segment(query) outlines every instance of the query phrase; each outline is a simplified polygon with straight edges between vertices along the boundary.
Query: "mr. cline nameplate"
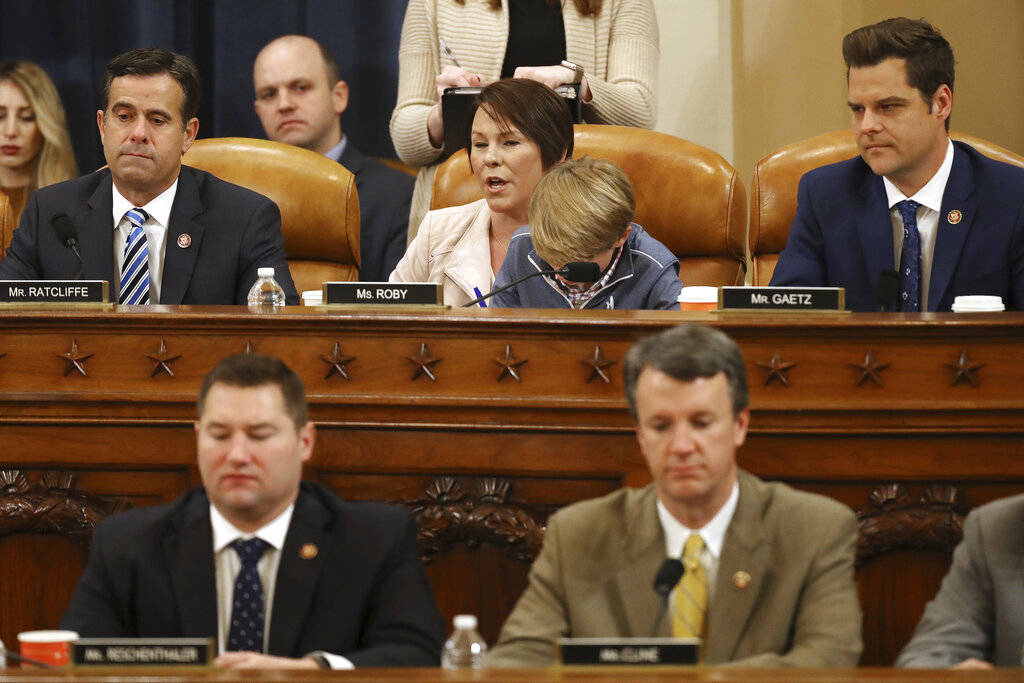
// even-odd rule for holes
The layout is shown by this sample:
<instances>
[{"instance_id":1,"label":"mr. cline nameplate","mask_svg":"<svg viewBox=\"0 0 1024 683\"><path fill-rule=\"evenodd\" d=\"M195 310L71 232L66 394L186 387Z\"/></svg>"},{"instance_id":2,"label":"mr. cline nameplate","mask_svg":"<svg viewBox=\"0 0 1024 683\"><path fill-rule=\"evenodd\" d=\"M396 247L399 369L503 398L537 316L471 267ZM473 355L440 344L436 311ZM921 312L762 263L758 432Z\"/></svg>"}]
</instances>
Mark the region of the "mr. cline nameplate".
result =
<instances>
[{"instance_id":1,"label":"mr. cline nameplate","mask_svg":"<svg viewBox=\"0 0 1024 683\"><path fill-rule=\"evenodd\" d=\"M392 305L396 304L435 305L443 304L443 287L437 283L386 283L364 282L325 282L323 286L323 300L325 304L368 305Z\"/></svg>"},{"instance_id":2,"label":"mr. cline nameplate","mask_svg":"<svg viewBox=\"0 0 1024 683\"><path fill-rule=\"evenodd\" d=\"M78 666L205 666L211 665L214 654L214 638L87 638L75 641L72 645L72 664Z\"/></svg>"},{"instance_id":3,"label":"mr. cline nameplate","mask_svg":"<svg viewBox=\"0 0 1024 683\"><path fill-rule=\"evenodd\" d=\"M0 303L103 303L108 301L108 282L104 280L0 280Z\"/></svg>"},{"instance_id":4,"label":"mr. cline nameplate","mask_svg":"<svg viewBox=\"0 0 1024 683\"><path fill-rule=\"evenodd\" d=\"M834 287L749 287L728 286L720 288L720 309L727 310L796 310L819 311L840 311L845 309L845 289Z\"/></svg>"},{"instance_id":5,"label":"mr. cline nameplate","mask_svg":"<svg viewBox=\"0 0 1024 683\"><path fill-rule=\"evenodd\" d=\"M700 639L652 638L564 638L559 640L559 647L561 662L565 666L580 665L639 666L694 665L698 662Z\"/></svg>"}]
</instances>

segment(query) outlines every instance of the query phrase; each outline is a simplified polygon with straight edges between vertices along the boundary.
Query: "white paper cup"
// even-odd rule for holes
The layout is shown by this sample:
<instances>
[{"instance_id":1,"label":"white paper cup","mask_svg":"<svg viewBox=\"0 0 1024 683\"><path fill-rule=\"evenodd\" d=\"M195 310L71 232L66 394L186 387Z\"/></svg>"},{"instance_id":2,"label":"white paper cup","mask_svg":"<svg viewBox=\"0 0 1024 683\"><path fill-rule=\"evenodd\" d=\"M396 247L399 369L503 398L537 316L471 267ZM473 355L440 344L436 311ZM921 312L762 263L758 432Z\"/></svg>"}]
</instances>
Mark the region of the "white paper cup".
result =
<instances>
[{"instance_id":1,"label":"white paper cup","mask_svg":"<svg viewBox=\"0 0 1024 683\"><path fill-rule=\"evenodd\" d=\"M40 630L22 632L18 634L20 655L54 666L60 667L67 666L70 660L70 643L79 639L79 634L73 631L63 630ZM35 668L33 664L23 663L23 667Z\"/></svg>"},{"instance_id":2,"label":"white paper cup","mask_svg":"<svg viewBox=\"0 0 1024 683\"><path fill-rule=\"evenodd\" d=\"M322 305L323 301L323 294L322 290L307 290L302 292L301 298L304 306L311 306Z\"/></svg>"},{"instance_id":3,"label":"white paper cup","mask_svg":"<svg viewBox=\"0 0 1024 683\"><path fill-rule=\"evenodd\" d=\"M956 296L952 305L952 312L985 312L1004 311L1005 307L1002 298L998 296L980 295Z\"/></svg>"},{"instance_id":4,"label":"white paper cup","mask_svg":"<svg viewBox=\"0 0 1024 683\"><path fill-rule=\"evenodd\" d=\"M718 288L709 286L689 286L683 287L678 298L680 305L680 309L684 311L703 311L714 310L718 308Z\"/></svg>"}]
</instances>

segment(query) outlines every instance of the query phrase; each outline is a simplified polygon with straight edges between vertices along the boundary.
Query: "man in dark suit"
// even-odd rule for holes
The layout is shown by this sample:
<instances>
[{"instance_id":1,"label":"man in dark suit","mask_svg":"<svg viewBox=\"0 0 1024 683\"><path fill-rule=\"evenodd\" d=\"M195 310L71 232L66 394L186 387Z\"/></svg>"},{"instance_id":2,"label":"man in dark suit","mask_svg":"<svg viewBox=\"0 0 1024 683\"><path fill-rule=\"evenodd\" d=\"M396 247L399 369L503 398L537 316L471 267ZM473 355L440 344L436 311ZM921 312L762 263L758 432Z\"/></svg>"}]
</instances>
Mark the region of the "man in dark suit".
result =
<instances>
[{"instance_id":1,"label":"man in dark suit","mask_svg":"<svg viewBox=\"0 0 1024 683\"><path fill-rule=\"evenodd\" d=\"M195 65L186 57L160 49L136 49L115 57L106 67L102 94L104 109L97 112L97 122L108 167L77 179L44 188L32 194L0 269L0 279L72 279L81 271L82 278L109 280L120 304L245 304L259 267L272 266L290 304L299 303L284 255L279 210L269 199L181 164L181 158L197 136L200 83ZM66 213L80 245L81 259L66 245L67 235L59 236L54 219Z\"/></svg>"},{"instance_id":2,"label":"man in dark suit","mask_svg":"<svg viewBox=\"0 0 1024 683\"><path fill-rule=\"evenodd\" d=\"M318 485L301 481L302 468L312 455L316 431L308 416L301 380L277 358L244 353L221 361L204 380L198 397L197 460L203 486L164 506L137 509L103 520L95 529L88 564L60 625L88 637L216 637L220 654L216 663L228 667L293 668L437 665L445 628L416 550L416 522L405 509L383 504L345 501Z\"/></svg>"},{"instance_id":3,"label":"man in dark suit","mask_svg":"<svg viewBox=\"0 0 1024 683\"><path fill-rule=\"evenodd\" d=\"M341 80L336 60L319 42L306 36L288 35L276 39L265 46L258 55L254 64L255 109L270 140L295 145L327 156L339 162L354 175L360 203L360 281L386 281L405 251L409 209L414 181L412 177L388 167L376 159L363 155L341 131L339 116L347 108L349 95L347 83Z\"/></svg>"},{"instance_id":4,"label":"man in dark suit","mask_svg":"<svg viewBox=\"0 0 1024 683\"><path fill-rule=\"evenodd\" d=\"M939 32L924 21L896 18L855 30L843 39L843 53L848 69L849 103L860 157L813 170L800 180L797 214L770 284L780 286L845 286L847 306L853 310L947 311L959 295L993 295L1002 297L1007 308L1024 309L1024 169L991 160L964 143L949 141L948 130L953 98L954 62L952 49ZM880 273L897 269L900 284L894 301L878 290Z\"/></svg>"}]
</instances>

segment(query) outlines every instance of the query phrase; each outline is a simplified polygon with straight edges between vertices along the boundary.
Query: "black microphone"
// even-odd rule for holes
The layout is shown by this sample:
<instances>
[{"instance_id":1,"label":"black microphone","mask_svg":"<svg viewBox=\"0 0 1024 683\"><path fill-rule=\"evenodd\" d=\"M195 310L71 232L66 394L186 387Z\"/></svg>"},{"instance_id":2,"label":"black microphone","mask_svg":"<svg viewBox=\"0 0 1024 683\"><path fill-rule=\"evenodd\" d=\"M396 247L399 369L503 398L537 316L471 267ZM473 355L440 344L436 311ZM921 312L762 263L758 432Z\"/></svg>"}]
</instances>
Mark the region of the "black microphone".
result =
<instances>
[{"instance_id":1,"label":"black microphone","mask_svg":"<svg viewBox=\"0 0 1024 683\"><path fill-rule=\"evenodd\" d=\"M9 660L17 661L27 663L43 669L53 669L57 668L54 665L21 655L10 650L0 647L0 657L5 657Z\"/></svg>"},{"instance_id":2,"label":"black microphone","mask_svg":"<svg viewBox=\"0 0 1024 683\"><path fill-rule=\"evenodd\" d=\"M882 312L888 312L897 310L897 303L900 285L900 275L896 270L886 269L880 272L876 290L876 300Z\"/></svg>"},{"instance_id":3,"label":"black microphone","mask_svg":"<svg viewBox=\"0 0 1024 683\"><path fill-rule=\"evenodd\" d=\"M498 289L494 290L463 305L463 307L473 306L532 277L543 275L561 275L567 280L573 282L596 282L600 276L601 268L596 262L571 262L558 269L540 270L526 275Z\"/></svg>"},{"instance_id":4,"label":"black microphone","mask_svg":"<svg viewBox=\"0 0 1024 683\"><path fill-rule=\"evenodd\" d=\"M660 629L663 620L668 609L668 596L684 574L684 566L678 558L669 558L664 561L656 575L653 586L655 591L660 596L660 606L658 614L651 631L651 637L656 637Z\"/></svg>"},{"instance_id":5,"label":"black microphone","mask_svg":"<svg viewBox=\"0 0 1024 683\"><path fill-rule=\"evenodd\" d=\"M78 247L77 234L75 229L70 219L67 214L62 212L55 215L51 220L51 224L57 237L64 246L72 250L78 259L80 265L74 279L81 279L84 268L84 264Z\"/></svg>"}]
</instances>

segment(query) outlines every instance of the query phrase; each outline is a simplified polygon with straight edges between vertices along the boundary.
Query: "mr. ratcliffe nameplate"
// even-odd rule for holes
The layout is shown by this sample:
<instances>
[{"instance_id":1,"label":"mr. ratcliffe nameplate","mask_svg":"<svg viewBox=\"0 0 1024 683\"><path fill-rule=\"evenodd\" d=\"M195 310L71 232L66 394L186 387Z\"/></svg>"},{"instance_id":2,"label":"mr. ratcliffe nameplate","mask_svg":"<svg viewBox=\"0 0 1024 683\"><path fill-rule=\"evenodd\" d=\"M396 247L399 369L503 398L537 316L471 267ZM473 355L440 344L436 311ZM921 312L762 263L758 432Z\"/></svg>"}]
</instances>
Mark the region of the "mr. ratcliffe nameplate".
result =
<instances>
[{"instance_id":1,"label":"mr. ratcliffe nameplate","mask_svg":"<svg viewBox=\"0 0 1024 683\"><path fill-rule=\"evenodd\" d=\"M750 287L726 286L720 288L719 308L723 310L774 310L839 311L845 310L845 289L836 287Z\"/></svg>"},{"instance_id":2,"label":"mr. ratcliffe nameplate","mask_svg":"<svg viewBox=\"0 0 1024 683\"><path fill-rule=\"evenodd\" d=\"M84 638L72 643L71 661L74 666L207 666L211 664L214 656L214 638Z\"/></svg>"},{"instance_id":3,"label":"mr. ratcliffe nameplate","mask_svg":"<svg viewBox=\"0 0 1024 683\"><path fill-rule=\"evenodd\" d=\"M694 665L698 663L700 643L700 639L654 638L564 638L559 640L559 647L561 663L566 666L606 666L643 666Z\"/></svg>"},{"instance_id":4,"label":"mr. ratcliffe nameplate","mask_svg":"<svg viewBox=\"0 0 1024 683\"><path fill-rule=\"evenodd\" d=\"M0 280L0 303L104 303L108 301L108 281L101 280Z\"/></svg>"},{"instance_id":5,"label":"mr. ratcliffe nameplate","mask_svg":"<svg viewBox=\"0 0 1024 683\"><path fill-rule=\"evenodd\" d=\"M437 283L389 283L367 282L324 282L323 287L323 304L370 305L393 305L397 304L416 305L443 305L443 287Z\"/></svg>"}]
</instances>

